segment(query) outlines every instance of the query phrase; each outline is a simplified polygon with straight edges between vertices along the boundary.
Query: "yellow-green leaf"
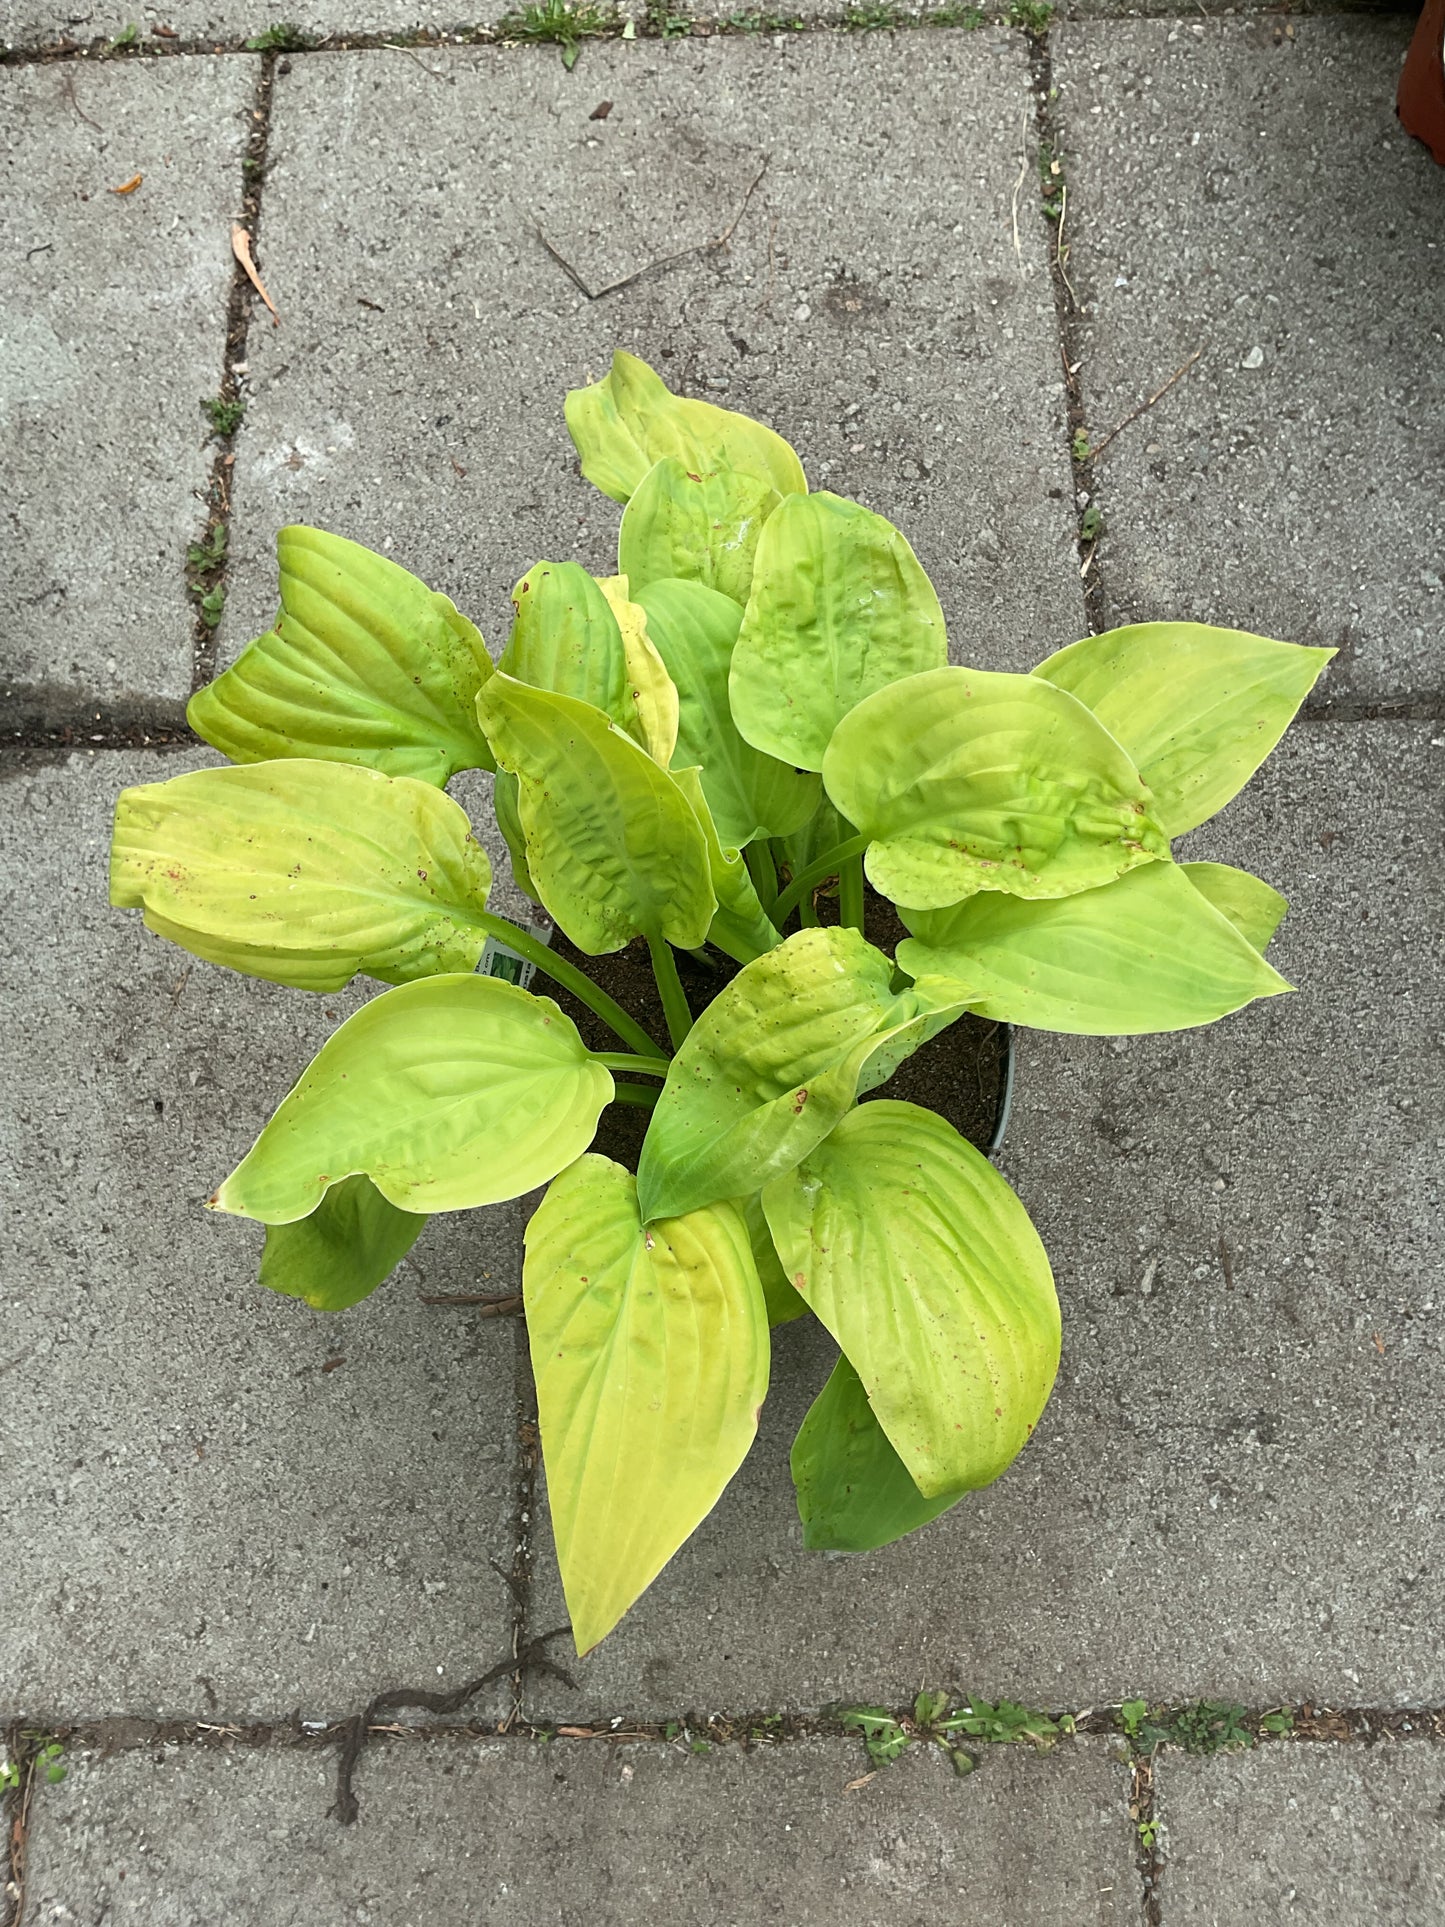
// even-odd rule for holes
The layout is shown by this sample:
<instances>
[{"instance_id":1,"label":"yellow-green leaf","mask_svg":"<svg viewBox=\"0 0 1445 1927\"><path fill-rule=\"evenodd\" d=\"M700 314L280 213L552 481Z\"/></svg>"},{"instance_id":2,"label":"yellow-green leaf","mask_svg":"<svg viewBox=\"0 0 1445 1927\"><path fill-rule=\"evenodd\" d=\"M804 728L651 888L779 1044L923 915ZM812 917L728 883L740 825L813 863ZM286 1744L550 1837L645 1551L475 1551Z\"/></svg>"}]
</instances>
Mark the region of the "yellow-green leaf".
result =
<instances>
[{"instance_id":1,"label":"yellow-green leaf","mask_svg":"<svg viewBox=\"0 0 1445 1927\"><path fill-rule=\"evenodd\" d=\"M903 535L882 517L826 491L784 500L763 527L755 559L752 587L730 668L730 701L738 729L753 746L799 769L820 770L834 729L858 703L899 679L943 666L947 659L944 618L932 586Z\"/></svg>"},{"instance_id":2,"label":"yellow-green leaf","mask_svg":"<svg viewBox=\"0 0 1445 1927\"><path fill-rule=\"evenodd\" d=\"M770 1328L793 1321L808 1314L808 1306L788 1280L774 1246L762 1206L760 1193L753 1193L741 1202L755 1264L762 1288Z\"/></svg>"},{"instance_id":3,"label":"yellow-green leaf","mask_svg":"<svg viewBox=\"0 0 1445 1927\"><path fill-rule=\"evenodd\" d=\"M669 457L653 465L636 489L624 510L619 535L619 568L631 581L634 593L659 580L678 579L692 580L729 597L740 607L748 600L757 543L763 524L779 503L779 493L763 478L722 468L691 474L679 460Z\"/></svg>"},{"instance_id":4,"label":"yellow-green leaf","mask_svg":"<svg viewBox=\"0 0 1445 1927\"><path fill-rule=\"evenodd\" d=\"M920 980L957 977L968 984L973 1007L985 1018L1036 1028L1090 1035L1143 1034L1206 1025L1250 1002L1291 988L1179 865L1164 861L1139 868L1103 888L1053 901L1028 901L987 891L949 909L907 916L915 935L898 946L899 966Z\"/></svg>"},{"instance_id":5,"label":"yellow-green leaf","mask_svg":"<svg viewBox=\"0 0 1445 1927\"><path fill-rule=\"evenodd\" d=\"M675 396L650 366L619 349L614 355L608 376L590 386L568 392L565 404L566 421L587 479L612 498L625 504L656 463L670 455L696 474L721 468L756 477L783 495L807 489L802 466L792 448L772 430L741 415L706 402Z\"/></svg>"},{"instance_id":6,"label":"yellow-green leaf","mask_svg":"<svg viewBox=\"0 0 1445 1927\"><path fill-rule=\"evenodd\" d=\"M481 634L452 604L396 564L352 542L317 529L292 525L277 536L281 605L275 628L248 646L230 669L190 699L186 715L195 732L237 764L290 756L339 761L442 785L459 770L494 767L474 711L477 693L493 671Z\"/></svg>"},{"instance_id":7,"label":"yellow-green leaf","mask_svg":"<svg viewBox=\"0 0 1445 1927\"><path fill-rule=\"evenodd\" d=\"M805 1417L794 1441L790 1462L806 1549L862 1552L890 1544L956 1505L961 1493L951 1492L925 1499L879 1423L856 1371L843 1355Z\"/></svg>"},{"instance_id":8,"label":"yellow-green leaf","mask_svg":"<svg viewBox=\"0 0 1445 1927\"><path fill-rule=\"evenodd\" d=\"M540 562L518 581L512 595L515 617L511 636L498 666L516 680L590 703L637 737L637 711L630 695L625 645L614 608L604 586L578 564Z\"/></svg>"},{"instance_id":9,"label":"yellow-green leaf","mask_svg":"<svg viewBox=\"0 0 1445 1927\"><path fill-rule=\"evenodd\" d=\"M786 836L806 822L815 809L822 789L818 778L762 753L743 740L733 720L728 693L729 672L742 612L729 598L696 582L659 579L639 591L651 637L679 693L680 709L675 765L701 767L703 787L724 845L739 848L761 836Z\"/></svg>"},{"instance_id":10,"label":"yellow-green leaf","mask_svg":"<svg viewBox=\"0 0 1445 1927\"><path fill-rule=\"evenodd\" d=\"M1078 641L1045 660L1032 672L1081 699L1126 749L1154 794L1157 817L1171 839L1203 823L1236 794L1265 760L1335 651L1289 644L1242 632L1191 623L1151 623L1126 627Z\"/></svg>"},{"instance_id":11,"label":"yellow-green leaf","mask_svg":"<svg viewBox=\"0 0 1445 1927\"><path fill-rule=\"evenodd\" d=\"M1264 881L1245 871L1221 863L1196 861L1183 863L1179 867L1192 885L1234 925L1256 951L1263 955L1288 908L1287 900Z\"/></svg>"},{"instance_id":12,"label":"yellow-green leaf","mask_svg":"<svg viewBox=\"0 0 1445 1927\"><path fill-rule=\"evenodd\" d=\"M1127 755L1083 703L1038 677L947 667L887 687L856 709L839 726L823 766L824 784L836 808L873 841L864 862L873 886L902 906L932 910L986 889L1026 897L1058 897L1102 886L1137 865L1168 855L1168 840L1154 816L1148 791Z\"/></svg>"},{"instance_id":13,"label":"yellow-green leaf","mask_svg":"<svg viewBox=\"0 0 1445 1927\"><path fill-rule=\"evenodd\" d=\"M364 1175L354 1175L331 1187L312 1214L293 1223L268 1225L258 1279L264 1287L302 1300L315 1310L340 1311L360 1302L388 1277L412 1247L427 1222L426 1216L400 1210L388 1201Z\"/></svg>"},{"instance_id":14,"label":"yellow-green leaf","mask_svg":"<svg viewBox=\"0 0 1445 1927\"><path fill-rule=\"evenodd\" d=\"M649 636L646 609L630 598L628 577L624 574L599 581L615 616L623 642L628 679L628 696L634 714L628 732L640 741L660 767L667 769L672 761L677 744L679 721L679 694L658 651Z\"/></svg>"},{"instance_id":15,"label":"yellow-green leaf","mask_svg":"<svg viewBox=\"0 0 1445 1927\"><path fill-rule=\"evenodd\" d=\"M337 1029L275 1113L247 1155L210 1201L215 1208L272 1224L292 1223L314 1211L332 1185L365 1172L385 1199L405 1211L425 1213L464 1209L520 1196L553 1176L584 1151L614 1090L610 1073L591 1058L570 1019L551 1001L496 978L455 974L414 983L376 997Z\"/></svg>"},{"instance_id":16,"label":"yellow-green leaf","mask_svg":"<svg viewBox=\"0 0 1445 1927\"><path fill-rule=\"evenodd\" d=\"M609 1632L713 1507L751 1446L767 1387L769 1356L766 1312L742 1213L728 1202L643 1227L631 1172L605 1158L588 1154L555 1180L527 1228L523 1288L554 1539L577 1651L584 1654Z\"/></svg>"},{"instance_id":17,"label":"yellow-green leaf","mask_svg":"<svg viewBox=\"0 0 1445 1927\"><path fill-rule=\"evenodd\" d=\"M1021 1203L988 1161L940 1117L917 1106L878 1099L856 1107L796 1168L764 1187L763 1203L786 1273L853 1364L880 1425L925 1499L986 1485L1014 1459L1034 1429L1053 1383L1059 1358L1060 1320L1047 1255Z\"/></svg>"},{"instance_id":18,"label":"yellow-green leaf","mask_svg":"<svg viewBox=\"0 0 1445 1927\"><path fill-rule=\"evenodd\" d=\"M763 910L746 864L737 848L723 848L696 768L673 770L673 778L688 799L704 834L717 908L709 928L709 940L741 963L750 962L783 940Z\"/></svg>"},{"instance_id":19,"label":"yellow-green leaf","mask_svg":"<svg viewBox=\"0 0 1445 1927\"><path fill-rule=\"evenodd\" d=\"M492 872L461 807L428 783L347 764L298 759L196 771L123 791L117 802L110 870L111 903L143 909L147 926L208 961L314 992L339 989L361 971L390 984L476 967L486 940L477 915L485 909Z\"/></svg>"},{"instance_id":20,"label":"yellow-green leaf","mask_svg":"<svg viewBox=\"0 0 1445 1927\"><path fill-rule=\"evenodd\" d=\"M532 688L499 671L479 697L479 712L500 766L519 778L518 813L530 876L538 897L575 945L592 955L620 950L638 933L690 948L703 944L716 907L703 832L690 804L671 777L633 740L590 704L551 691Z\"/></svg>"},{"instance_id":21,"label":"yellow-green leaf","mask_svg":"<svg viewBox=\"0 0 1445 1927\"><path fill-rule=\"evenodd\" d=\"M890 960L849 928L802 930L743 969L699 1017L674 1059L648 1129L639 1161L638 1190L647 1219L692 1209L719 1197L744 1197L798 1162L852 1105L873 1056L906 1033L915 1049L925 1040L929 1009L914 990L892 991Z\"/></svg>"}]
</instances>

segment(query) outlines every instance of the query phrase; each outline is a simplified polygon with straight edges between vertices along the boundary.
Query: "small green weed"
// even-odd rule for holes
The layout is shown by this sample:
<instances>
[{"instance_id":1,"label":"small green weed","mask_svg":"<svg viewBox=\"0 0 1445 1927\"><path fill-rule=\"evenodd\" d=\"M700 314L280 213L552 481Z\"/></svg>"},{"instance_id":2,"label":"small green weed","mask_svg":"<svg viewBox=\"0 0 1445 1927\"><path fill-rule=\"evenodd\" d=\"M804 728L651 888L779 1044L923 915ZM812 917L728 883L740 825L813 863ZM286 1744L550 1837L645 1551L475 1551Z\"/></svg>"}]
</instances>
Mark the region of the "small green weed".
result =
<instances>
[{"instance_id":1,"label":"small green weed","mask_svg":"<svg viewBox=\"0 0 1445 1927\"><path fill-rule=\"evenodd\" d=\"M224 585L219 584L203 592L199 587L193 586L191 592L197 600L200 619L208 631L213 631L220 622L225 607L226 591Z\"/></svg>"},{"instance_id":2,"label":"small green weed","mask_svg":"<svg viewBox=\"0 0 1445 1927\"><path fill-rule=\"evenodd\" d=\"M189 544L187 551L187 564L193 571L208 572L222 566L227 556L228 534L225 525L217 524L200 542Z\"/></svg>"},{"instance_id":3,"label":"small green weed","mask_svg":"<svg viewBox=\"0 0 1445 1927\"><path fill-rule=\"evenodd\" d=\"M225 438L234 434L244 416L246 404L243 400L217 397L203 400L200 405L210 421L212 432L219 437Z\"/></svg>"},{"instance_id":4,"label":"small green weed","mask_svg":"<svg viewBox=\"0 0 1445 1927\"><path fill-rule=\"evenodd\" d=\"M936 1744L946 1753L957 1774L970 1773L977 1762L957 1741L959 1734L984 1745L1028 1742L1045 1749L1063 1734L1073 1732L1073 1720L1066 1715L1057 1722L1041 1712L1007 1700L992 1703L973 1698L956 1710L950 1710L951 1701L945 1692L922 1690L916 1697L910 1717L897 1715L882 1707L846 1708L839 1716L844 1727L861 1734L868 1757L876 1769L891 1764L916 1740Z\"/></svg>"},{"instance_id":5,"label":"small green weed","mask_svg":"<svg viewBox=\"0 0 1445 1927\"><path fill-rule=\"evenodd\" d=\"M295 23L278 22L244 42L246 50L268 52L298 52L307 50L316 44L315 40Z\"/></svg>"},{"instance_id":6,"label":"small green weed","mask_svg":"<svg viewBox=\"0 0 1445 1927\"><path fill-rule=\"evenodd\" d=\"M622 24L620 15L610 6L596 4L589 0L539 0L503 17L496 30L502 39L517 42L558 44L561 49L563 65L569 72L576 66L582 38L608 35L616 32Z\"/></svg>"},{"instance_id":7,"label":"small green weed","mask_svg":"<svg viewBox=\"0 0 1445 1927\"><path fill-rule=\"evenodd\" d=\"M137 23L129 21L122 30L108 45L108 52L126 51L135 47L139 40L139 29Z\"/></svg>"},{"instance_id":8,"label":"small green weed","mask_svg":"<svg viewBox=\"0 0 1445 1927\"><path fill-rule=\"evenodd\" d=\"M1080 428L1073 434L1071 445L1072 460L1080 464L1087 462L1090 458L1092 451L1089 435L1086 429Z\"/></svg>"},{"instance_id":9,"label":"small green weed","mask_svg":"<svg viewBox=\"0 0 1445 1927\"><path fill-rule=\"evenodd\" d=\"M644 17L645 31L652 36L664 39L688 36L692 31L694 23L692 15L668 4L666 0L647 0Z\"/></svg>"},{"instance_id":10,"label":"small green weed","mask_svg":"<svg viewBox=\"0 0 1445 1927\"><path fill-rule=\"evenodd\" d=\"M670 1742L676 1739L681 1731L681 1723L675 1720L671 1720L666 1723L663 1729L663 1739Z\"/></svg>"},{"instance_id":11,"label":"small green weed","mask_svg":"<svg viewBox=\"0 0 1445 1927\"><path fill-rule=\"evenodd\" d=\"M712 1751L711 1743L704 1739L695 1738L689 1741L691 1751L697 1755L707 1755Z\"/></svg>"},{"instance_id":12,"label":"small green weed","mask_svg":"<svg viewBox=\"0 0 1445 1927\"><path fill-rule=\"evenodd\" d=\"M1282 1708L1263 1714L1258 1721L1259 1732L1277 1737L1285 1735L1293 1731L1293 1714L1289 1709Z\"/></svg>"},{"instance_id":13,"label":"small green weed","mask_svg":"<svg viewBox=\"0 0 1445 1927\"><path fill-rule=\"evenodd\" d=\"M1134 1751L1148 1755L1161 1745L1170 1745L1191 1754L1203 1756L1250 1747L1256 1738L1248 1726L1243 1705L1202 1700L1173 1712L1158 1708L1152 1715L1145 1700L1124 1701L1116 1719ZM1292 1717L1286 1713L1283 1717L1292 1725ZM1268 1730L1289 1730L1287 1726Z\"/></svg>"},{"instance_id":14,"label":"small green weed","mask_svg":"<svg viewBox=\"0 0 1445 1927\"><path fill-rule=\"evenodd\" d=\"M1052 0L1012 0L1007 16L1008 24L1033 35L1042 35L1048 30L1054 9Z\"/></svg>"},{"instance_id":15,"label":"small green weed","mask_svg":"<svg viewBox=\"0 0 1445 1927\"><path fill-rule=\"evenodd\" d=\"M1106 525L1102 511L1095 504L1090 504L1084 511L1080 521L1079 532L1080 539L1087 543L1096 542L1105 531Z\"/></svg>"},{"instance_id":16,"label":"small green weed","mask_svg":"<svg viewBox=\"0 0 1445 1927\"><path fill-rule=\"evenodd\" d=\"M1157 1840L1159 1829L1159 1822L1151 1817L1139 1820L1136 1824L1136 1830L1141 1847L1147 1852L1152 1852Z\"/></svg>"},{"instance_id":17,"label":"small green weed","mask_svg":"<svg viewBox=\"0 0 1445 1927\"><path fill-rule=\"evenodd\" d=\"M900 10L882 0L871 0L870 4L849 6L840 23L844 29L854 31L876 31L892 29L900 25L904 18Z\"/></svg>"}]
</instances>

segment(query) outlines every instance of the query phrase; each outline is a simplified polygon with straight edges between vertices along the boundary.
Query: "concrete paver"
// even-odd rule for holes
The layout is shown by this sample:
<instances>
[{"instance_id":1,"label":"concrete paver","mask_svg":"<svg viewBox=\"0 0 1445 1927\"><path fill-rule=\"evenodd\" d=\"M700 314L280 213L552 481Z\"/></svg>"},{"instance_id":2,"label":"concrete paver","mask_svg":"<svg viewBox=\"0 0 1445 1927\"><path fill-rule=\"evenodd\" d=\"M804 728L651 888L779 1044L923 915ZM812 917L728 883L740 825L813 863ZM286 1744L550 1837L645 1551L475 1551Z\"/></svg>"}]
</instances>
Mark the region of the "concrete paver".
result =
<instances>
[{"instance_id":1,"label":"concrete paver","mask_svg":"<svg viewBox=\"0 0 1445 1927\"><path fill-rule=\"evenodd\" d=\"M936 1750L912 1753L858 1791L845 1791L867 1768L855 1743L808 1740L750 1751L559 1741L545 1747L515 1740L375 1746L363 1757L360 1824L344 1831L326 1817L332 1757L292 1751L132 1753L103 1762L79 1755L66 1782L42 1794L31 1854L35 1922L105 1919L109 1927L189 1927L193 1921L265 1920L268 1927L335 1927L343 1921L422 1927L453 1921L628 1927L661 1914L748 1926L778 1920L855 1927L901 1918L925 1927L984 1917L1020 1927L1121 1927L1138 1917L1133 1845L1122 1799L1126 1773L1097 1742L1042 1757L1000 1747L963 1781Z\"/></svg>"},{"instance_id":2,"label":"concrete paver","mask_svg":"<svg viewBox=\"0 0 1445 1927\"><path fill-rule=\"evenodd\" d=\"M265 275L284 322L250 333L251 402L237 447L233 586L221 643L232 654L274 614L273 531L305 518L385 549L458 600L498 648L505 639L512 582L538 557L576 556L602 571L614 566L618 509L580 480L561 412L564 390L604 371L614 345L643 354L675 385L769 420L799 446L813 482L857 497L902 525L939 587L956 650L999 666L1024 666L1082 631L1052 298L1037 223L1022 222L1022 260L1014 255L1010 210L1029 93L1022 39L985 31L886 36L835 36L593 44L570 75L552 48L318 55L298 62L276 87L263 231ZM537 239L538 225L594 289L721 235L737 219L730 245L589 303Z\"/></svg>"},{"instance_id":3,"label":"concrete paver","mask_svg":"<svg viewBox=\"0 0 1445 1927\"><path fill-rule=\"evenodd\" d=\"M1299 725L1248 791L1192 842L1193 852L1253 867L1293 903L1274 950L1298 991L1201 1031L1160 1038L1087 1040L1025 1032L1005 1165L1051 1252L1064 1313L1063 1365L1053 1400L1031 1445L1004 1478L899 1545L861 1556L803 1554L786 1466L790 1439L831 1361L825 1341L802 1326L780 1330L758 1445L715 1512L614 1634L575 1668L579 1693L538 1681L532 1703L558 1716L906 1698L921 1682L1065 1707L1133 1695L1402 1704L1445 1697L1445 1665L1432 1631L1445 1605L1428 1541L1445 1499L1445 1443L1433 1388L1440 1372L1439 1114L1445 1028L1433 933L1440 892L1445 746L1427 725ZM545 1531L532 1616L539 1629L565 1616Z\"/></svg>"},{"instance_id":4,"label":"concrete paver","mask_svg":"<svg viewBox=\"0 0 1445 1927\"><path fill-rule=\"evenodd\" d=\"M1445 1916L1445 1759L1437 1746L1389 1743L1365 1748L1286 1744L1207 1762L1169 1755L1156 1769L1156 1804L1163 1821L1165 1870L1160 1892L1168 1927L1250 1927L1261 1920L1284 1919L1316 1927L1426 1927Z\"/></svg>"},{"instance_id":5,"label":"concrete paver","mask_svg":"<svg viewBox=\"0 0 1445 1927\"><path fill-rule=\"evenodd\" d=\"M22 48L46 47L68 40L86 44L112 40L134 23L143 42L153 42L162 53L170 51L167 34L157 34L157 28L169 28L182 42L234 46L284 24L314 41L342 35L408 33L421 29L436 32L496 24L509 10L505 0L475 0L464 16L443 0L367 0L361 9L345 0L173 0L150 0L138 7L133 0L16 0L0 29L0 43Z\"/></svg>"},{"instance_id":6,"label":"concrete paver","mask_svg":"<svg viewBox=\"0 0 1445 1927\"><path fill-rule=\"evenodd\" d=\"M256 1285L260 1230L206 1212L201 1205L359 992L316 998L209 968L143 930L138 915L105 908L109 814L119 787L180 772L203 758L102 754L12 773L4 788L5 1063L4 1262L0 1267L0 1477L7 1526L0 1568L0 1709L63 1718L106 1713L281 1716L296 1707L330 1717L392 1684L458 1685L508 1652L513 1605L491 1559L509 1570L515 1467L515 1327L418 1304L417 1291L503 1287L519 1275L517 1210L434 1220L397 1277L357 1308L328 1318Z\"/></svg>"},{"instance_id":7,"label":"concrete paver","mask_svg":"<svg viewBox=\"0 0 1445 1927\"><path fill-rule=\"evenodd\" d=\"M186 548L204 526L211 453L200 402L219 390L232 270L229 230L241 189L240 167L258 63L250 57L22 67L0 73L0 145L7 190L0 198L0 462L5 474L7 528L0 558L0 685L19 714L63 721L89 705L146 710L183 702L190 689L194 613L183 580ZM140 173L144 182L128 195L111 192Z\"/></svg>"},{"instance_id":8,"label":"concrete paver","mask_svg":"<svg viewBox=\"0 0 1445 1927\"><path fill-rule=\"evenodd\" d=\"M1096 487L1108 530L1098 560L1108 623L1187 616L1341 649L1329 693L1368 699L1445 685L1445 493L1439 485L1445 382L1440 344L1445 285L1442 177L1423 148L1400 132L1393 96L1412 21L1408 15L1282 20L1271 14L1249 19L1068 23L1055 35L1054 76L1074 238L1068 271L1080 297L1081 376L1090 430L1097 442L1202 346L1199 363L1099 459Z\"/></svg>"}]
</instances>

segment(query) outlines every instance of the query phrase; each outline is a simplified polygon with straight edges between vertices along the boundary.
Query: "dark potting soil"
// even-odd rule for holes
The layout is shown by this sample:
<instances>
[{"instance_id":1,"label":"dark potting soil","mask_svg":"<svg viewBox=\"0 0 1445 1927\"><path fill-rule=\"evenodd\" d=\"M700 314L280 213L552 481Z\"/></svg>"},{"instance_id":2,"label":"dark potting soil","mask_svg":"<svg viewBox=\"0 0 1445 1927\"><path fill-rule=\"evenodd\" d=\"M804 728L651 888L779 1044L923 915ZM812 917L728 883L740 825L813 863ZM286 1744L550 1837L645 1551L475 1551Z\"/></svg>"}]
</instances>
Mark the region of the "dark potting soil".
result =
<instances>
[{"instance_id":1,"label":"dark potting soil","mask_svg":"<svg viewBox=\"0 0 1445 1927\"><path fill-rule=\"evenodd\" d=\"M912 1055L887 1083L868 1095L908 1101L937 1111L980 1149L987 1149L999 1116L1006 1066L1006 1039L1002 1025L967 1015ZM667 1031L645 941L639 939L622 951L598 958L581 953L555 928L551 947L602 987L658 1040L660 1054L666 1054ZM650 1112L639 1106L614 1102L603 1114L592 1149L635 1170ZM677 953L679 974L695 1016L738 973L737 963L709 946L706 965L685 951ZM562 987L538 981L533 988L551 995L575 1022L587 1046L600 1051L625 1049L598 1017ZM892 904L868 890L865 902L865 931L869 940L890 956L907 933ZM836 921L836 898L819 895L818 912L825 923ZM637 1079L651 1087L655 1080Z\"/></svg>"}]
</instances>

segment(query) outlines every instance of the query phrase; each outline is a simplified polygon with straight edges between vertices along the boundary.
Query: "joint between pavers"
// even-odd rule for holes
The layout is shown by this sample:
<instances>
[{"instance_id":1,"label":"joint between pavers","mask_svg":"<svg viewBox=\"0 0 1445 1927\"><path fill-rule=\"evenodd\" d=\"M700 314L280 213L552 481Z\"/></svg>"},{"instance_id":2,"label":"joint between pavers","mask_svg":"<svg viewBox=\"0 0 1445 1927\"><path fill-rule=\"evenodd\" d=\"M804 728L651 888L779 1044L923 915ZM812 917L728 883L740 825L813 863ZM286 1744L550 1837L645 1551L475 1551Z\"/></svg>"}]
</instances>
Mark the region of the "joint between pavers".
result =
<instances>
[{"instance_id":1,"label":"joint between pavers","mask_svg":"<svg viewBox=\"0 0 1445 1927\"><path fill-rule=\"evenodd\" d=\"M210 415L217 445L205 497L206 518L197 540L188 546L185 569L187 592L196 603L191 687L194 694L216 674L216 632L223 613L228 587L233 472L246 401L243 380L252 315L259 302L270 309L269 298L262 296L256 264L275 79L280 54L269 50L261 52L251 108L251 124L241 163L240 213L231 230L233 262L219 389L215 398L203 404Z\"/></svg>"},{"instance_id":2,"label":"joint between pavers","mask_svg":"<svg viewBox=\"0 0 1445 1927\"><path fill-rule=\"evenodd\" d=\"M1061 125L1054 106L1056 94L1048 33L1029 36L1030 82L1034 97L1035 139L1040 178L1036 186L1039 220L1044 224L1065 395L1066 454L1075 519L1075 546L1089 632L1097 634L1106 626L1103 592L1097 561L1099 532L1090 530L1089 515L1097 516L1095 478L1091 462L1079 370L1082 366L1081 307L1068 273L1070 237L1077 223L1062 162L1063 151ZM1058 167L1058 175L1044 172Z\"/></svg>"},{"instance_id":3,"label":"joint between pavers","mask_svg":"<svg viewBox=\"0 0 1445 1927\"><path fill-rule=\"evenodd\" d=\"M34 754L61 755L81 751L146 749L163 752L205 747L186 722L182 705L166 704L153 708L100 705L57 716L45 690L29 689L22 685L7 691L0 712L0 758Z\"/></svg>"}]
</instances>

